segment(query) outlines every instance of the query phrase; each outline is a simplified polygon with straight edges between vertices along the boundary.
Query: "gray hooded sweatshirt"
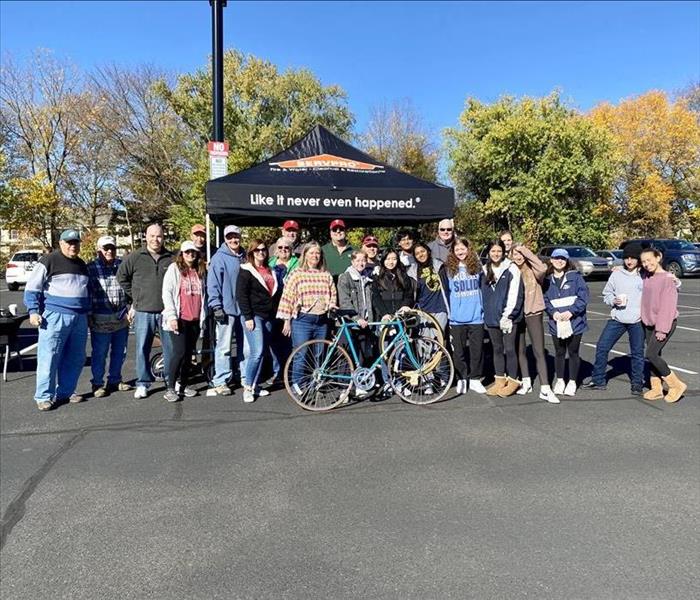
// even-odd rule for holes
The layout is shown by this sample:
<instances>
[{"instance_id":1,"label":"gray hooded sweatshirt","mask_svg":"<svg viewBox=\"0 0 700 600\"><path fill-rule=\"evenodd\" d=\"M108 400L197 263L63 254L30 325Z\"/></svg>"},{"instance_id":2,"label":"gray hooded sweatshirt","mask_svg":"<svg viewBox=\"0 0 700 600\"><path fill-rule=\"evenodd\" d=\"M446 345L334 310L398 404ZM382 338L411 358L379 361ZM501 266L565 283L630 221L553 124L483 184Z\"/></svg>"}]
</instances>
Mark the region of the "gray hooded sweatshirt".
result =
<instances>
[{"instance_id":1,"label":"gray hooded sweatshirt","mask_svg":"<svg viewBox=\"0 0 700 600\"><path fill-rule=\"evenodd\" d=\"M640 276L638 270L630 271L624 269L620 269L613 272L610 276L602 292L604 302L608 305L612 307L610 314L611 318L622 323L629 324L638 323L641 319L641 304L643 284ZM627 305L623 307L614 305L615 297L621 294L627 294Z\"/></svg>"}]
</instances>

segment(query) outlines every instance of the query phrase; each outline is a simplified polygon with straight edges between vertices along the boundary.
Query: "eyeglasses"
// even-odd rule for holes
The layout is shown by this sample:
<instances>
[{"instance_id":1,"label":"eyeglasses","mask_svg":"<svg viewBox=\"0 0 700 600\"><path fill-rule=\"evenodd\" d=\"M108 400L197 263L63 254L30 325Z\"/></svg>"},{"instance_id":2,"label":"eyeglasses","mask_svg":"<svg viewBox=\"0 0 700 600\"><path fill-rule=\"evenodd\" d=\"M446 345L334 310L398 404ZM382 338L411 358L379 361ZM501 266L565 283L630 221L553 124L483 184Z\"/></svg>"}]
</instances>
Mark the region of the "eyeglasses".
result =
<instances>
[{"instance_id":1,"label":"eyeglasses","mask_svg":"<svg viewBox=\"0 0 700 600\"><path fill-rule=\"evenodd\" d=\"M241 237L237 234L233 233L229 233L224 237L228 240L234 239L238 239Z\"/></svg>"},{"instance_id":2,"label":"eyeglasses","mask_svg":"<svg viewBox=\"0 0 700 600\"><path fill-rule=\"evenodd\" d=\"M453 228L439 228L439 231L444 232L449 232L453 231Z\"/></svg>"},{"instance_id":3,"label":"eyeglasses","mask_svg":"<svg viewBox=\"0 0 700 600\"><path fill-rule=\"evenodd\" d=\"M277 246L277 250L280 250L291 251L291 247L289 246Z\"/></svg>"},{"instance_id":4,"label":"eyeglasses","mask_svg":"<svg viewBox=\"0 0 700 600\"><path fill-rule=\"evenodd\" d=\"M263 253L267 252L267 248L256 248L255 247L254 252L259 253Z\"/></svg>"},{"instance_id":5,"label":"eyeglasses","mask_svg":"<svg viewBox=\"0 0 700 600\"><path fill-rule=\"evenodd\" d=\"M109 252L114 252L116 251L116 247L114 246L103 246L102 249L104 252L111 251Z\"/></svg>"},{"instance_id":6,"label":"eyeglasses","mask_svg":"<svg viewBox=\"0 0 700 600\"><path fill-rule=\"evenodd\" d=\"M344 232L346 231L345 228L337 227L332 229L331 230L331 231L336 233L340 232Z\"/></svg>"}]
</instances>

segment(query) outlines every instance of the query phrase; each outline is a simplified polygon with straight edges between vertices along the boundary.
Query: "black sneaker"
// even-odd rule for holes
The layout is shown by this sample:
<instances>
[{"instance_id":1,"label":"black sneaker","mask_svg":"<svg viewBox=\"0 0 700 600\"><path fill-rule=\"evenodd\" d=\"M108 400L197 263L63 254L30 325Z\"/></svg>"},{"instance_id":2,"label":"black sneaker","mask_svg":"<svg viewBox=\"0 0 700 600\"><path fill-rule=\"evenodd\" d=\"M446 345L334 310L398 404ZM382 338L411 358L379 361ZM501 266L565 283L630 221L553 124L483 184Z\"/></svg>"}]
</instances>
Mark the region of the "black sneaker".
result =
<instances>
[{"instance_id":1,"label":"black sneaker","mask_svg":"<svg viewBox=\"0 0 700 600\"><path fill-rule=\"evenodd\" d=\"M642 396L643 394L643 388L639 387L640 388L634 387L632 387L631 390L631 395L636 396Z\"/></svg>"},{"instance_id":2,"label":"black sneaker","mask_svg":"<svg viewBox=\"0 0 700 600\"><path fill-rule=\"evenodd\" d=\"M604 384L599 384L591 380L583 384L581 387L588 390L600 390L602 391L607 389L607 386Z\"/></svg>"}]
</instances>

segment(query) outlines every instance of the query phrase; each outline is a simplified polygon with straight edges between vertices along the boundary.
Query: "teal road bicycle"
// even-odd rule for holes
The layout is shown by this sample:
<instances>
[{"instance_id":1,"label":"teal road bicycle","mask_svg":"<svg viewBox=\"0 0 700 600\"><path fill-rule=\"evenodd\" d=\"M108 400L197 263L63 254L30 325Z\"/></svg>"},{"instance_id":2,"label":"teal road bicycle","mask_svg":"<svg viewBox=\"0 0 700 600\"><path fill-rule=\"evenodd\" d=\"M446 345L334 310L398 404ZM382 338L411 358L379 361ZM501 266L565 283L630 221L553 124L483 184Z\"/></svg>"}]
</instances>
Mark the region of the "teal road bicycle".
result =
<instances>
[{"instance_id":1,"label":"teal road bicycle","mask_svg":"<svg viewBox=\"0 0 700 600\"><path fill-rule=\"evenodd\" d=\"M362 367L351 330L360 329L360 325L338 310L338 326L332 340L318 339L307 341L294 349L286 362L284 370L284 381L289 397L303 409L311 411L327 411L349 402L352 397L361 398L367 396L379 386L387 386L405 402L420 405L427 405L441 400L449 390L454 376L454 367L450 354L442 344L434 338L413 334L420 322L416 315L398 313L389 321L368 323L369 327L379 328L380 337L386 340L381 349L381 353L369 367Z\"/></svg>"}]
</instances>

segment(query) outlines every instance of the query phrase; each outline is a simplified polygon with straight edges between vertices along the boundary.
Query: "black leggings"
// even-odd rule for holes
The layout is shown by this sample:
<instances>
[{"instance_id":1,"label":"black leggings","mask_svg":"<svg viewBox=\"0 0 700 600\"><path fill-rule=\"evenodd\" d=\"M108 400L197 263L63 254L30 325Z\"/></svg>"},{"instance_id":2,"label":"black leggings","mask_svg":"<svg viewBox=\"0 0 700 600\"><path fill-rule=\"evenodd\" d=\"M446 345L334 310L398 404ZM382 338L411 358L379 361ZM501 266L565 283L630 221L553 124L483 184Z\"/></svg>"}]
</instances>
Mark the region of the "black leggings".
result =
<instances>
[{"instance_id":1,"label":"black leggings","mask_svg":"<svg viewBox=\"0 0 700 600\"><path fill-rule=\"evenodd\" d=\"M540 385L549 385L548 372L545 351L543 317L542 313L525 316L524 321L520 321L517 325L518 336L517 337L518 360L522 377L530 377L529 368L526 352L526 329L529 336L536 363L537 372L540 380Z\"/></svg>"},{"instance_id":2,"label":"black leggings","mask_svg":"<svg viewBox=\"0 0 700 600\"><path fill-rule=\"evenodd\" d=\"M483 348L484 328L483 324L478 324L474 325L450 325L449 328L452 353L455 365L455 369L458 375L459 379L478 379L482 377L483 363ZM467 353L469 357L469 368L467 365Z\"/></svg>"},{"instance_id":3,"label":"black leggings","mask_svg":"<svg viewBox=\"0 0 700 600\"><path fill-rule=\"evenodd\" d=\"M170 337L172 350L169 360L167 383L168 389L174 390L176 381L180 381L181 388L185 387L187 383L189 375L192 369L192 356L195 350L200 331L200 325L199 321L184 321L178 318L178 334L168 331L163 332Z\"/></svg>"},{"instance_id":4,"label":"black leggings","mask_svg":"<svg viewBox=\"0 0 700 600\"><path fill-rule=\"evenodd\" d=\"M495 376L506 376L516 379L518 366L517 356L515 346L515 342L517 335L517 325L515 322L512 330L509 334L504 334L499 327L487 327L493 350L493 357Z\"/></svg>"},{"instance_id":5,"label":"black leggings","mask_svg":"<svg viewBox=\"0 0 700 600\"><path fill-rule=\"evenodd\" d=\"M669 340L676 329L677 321L674 319L671 329L663 341L657 341L655 334L655 327L644 325L646 344L646 359L650 362L652 374L662 377L666 377L671 374L671 370L665 360L661 358L661 352Z\"/></svg>"},{"instance_id":6,"label":"black leggings","mask_svg":"<svg viewBox=\"0 0 700 600\"><path fill-rule=\"evenodd\" d=\"M565 339L561 339L554 335L552 335L553 344L555 349L555 371L558 379L563 381L565 372L565 359L568 350L569 360L569 381L577 381L580 365L579 349L581 344L582 334L577 334Z\"/></svg>"}]
</instances>

